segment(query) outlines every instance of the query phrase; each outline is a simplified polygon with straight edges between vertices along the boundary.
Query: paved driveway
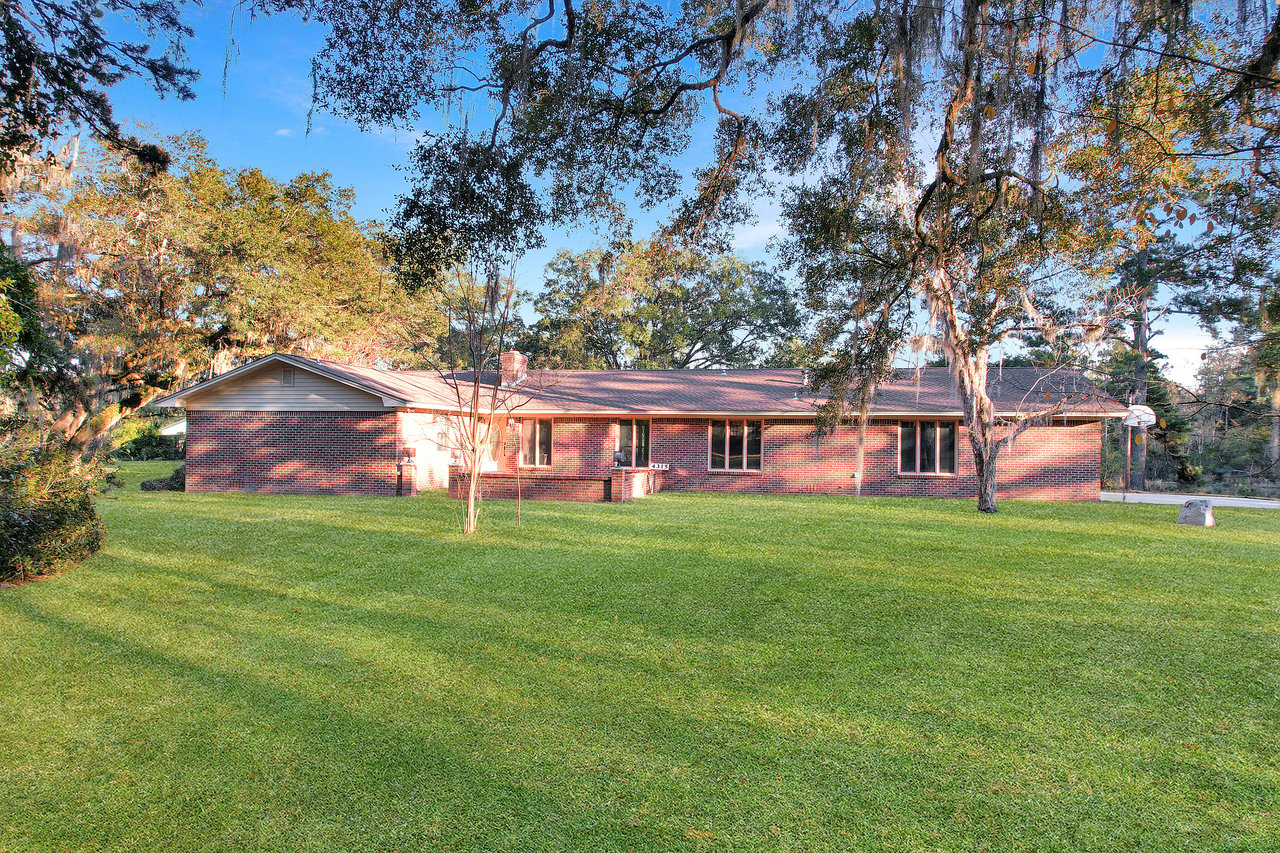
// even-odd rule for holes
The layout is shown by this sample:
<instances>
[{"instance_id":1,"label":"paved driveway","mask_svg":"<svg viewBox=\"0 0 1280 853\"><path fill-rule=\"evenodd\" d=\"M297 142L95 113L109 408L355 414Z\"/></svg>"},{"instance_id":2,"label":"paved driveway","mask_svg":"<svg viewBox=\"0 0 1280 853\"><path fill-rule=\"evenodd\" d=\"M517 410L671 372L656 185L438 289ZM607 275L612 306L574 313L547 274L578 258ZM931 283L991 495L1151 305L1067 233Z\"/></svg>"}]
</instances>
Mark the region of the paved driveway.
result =
<instances>
[{"instance_id":1,"label":"paved driveway","mask_svg":"<svg viewBox=\"0 0 1280 853\"><path fill-rule=\"evenodd\" d=\"M1147 493L1129 492L1126 499L1130 503L1181 505L1188 500L1200 498L1209 499L1215 507L1233 507L1263 509L1280 509L1280 500L1213 495L1173 494L1167 493ZM1100 500L1122 502L1122 492L1102 491Z\"/></svg>"}]
</instances>

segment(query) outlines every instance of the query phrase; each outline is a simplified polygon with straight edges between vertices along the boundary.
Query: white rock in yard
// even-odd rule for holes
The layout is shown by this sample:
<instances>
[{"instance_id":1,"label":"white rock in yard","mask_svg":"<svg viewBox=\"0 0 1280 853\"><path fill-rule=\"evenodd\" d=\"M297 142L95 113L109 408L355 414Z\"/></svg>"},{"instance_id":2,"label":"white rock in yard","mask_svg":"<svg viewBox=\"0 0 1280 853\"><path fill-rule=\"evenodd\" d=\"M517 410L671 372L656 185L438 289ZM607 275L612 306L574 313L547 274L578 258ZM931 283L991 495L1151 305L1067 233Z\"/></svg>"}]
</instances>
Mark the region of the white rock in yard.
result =
<instances>
[{"instance_id":1,"label":"white rock in yard","mask_svg":"<svg viewBox=\"0 0 1280 853\"><path fill-rule=\"evenodd\" d=\"M1215 521L1211 501L1207 499L1193 499L1185 502L1177 518L1177 523L1189 525L1210 527L1215 526Z\"/></svg>"}]
</instances>

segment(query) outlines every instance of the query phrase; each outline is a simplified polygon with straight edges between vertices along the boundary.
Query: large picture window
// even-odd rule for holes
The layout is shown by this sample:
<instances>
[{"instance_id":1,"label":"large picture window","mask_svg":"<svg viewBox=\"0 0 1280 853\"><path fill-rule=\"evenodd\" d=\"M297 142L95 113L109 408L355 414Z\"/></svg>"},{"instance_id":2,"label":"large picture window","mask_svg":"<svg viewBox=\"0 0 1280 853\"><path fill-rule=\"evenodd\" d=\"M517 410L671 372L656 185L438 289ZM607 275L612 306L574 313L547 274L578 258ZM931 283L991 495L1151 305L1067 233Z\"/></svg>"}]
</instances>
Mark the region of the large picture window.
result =
<instances>
[{"instance_id":1,"label":"large picture window","mask_svg":"<svg viewBox=\"0 0 1280 853\"><path fill-rule=\"evenodd\" d=\"M649 467L649 446L650 422L646 420L630 419L621 419L619 422L618 451L621 455L620 464L625 467L634 467L645 468Z\"/></svg>"},{"instance_id":2,"label":"large picture window","mask_svg":"<svg viewBox=\"0 0 1280 853\"><path fill-rule=\"evenodd\" d=\"M899 428L900 472L906 474L956 474L956 421L900 421Z\"/></svg>"},{"instance_id":3,"label":"large picture window","mask_svg":"<svg viewBox=\"0 0 1280 853\"><path fill-rule=\"evenodd\" d=\"M733 471L761 471L762 453L762 422L757 420L712 420L710 428L710 451L709 466L710 470Z\"/></svg>"},{"instance_id":4,"label":"large picture window","mask_svg":"<svg viewBox=\"0 0 1280 853\"><path fill-rule=\"evenodd\" d=\"M521 464L525 466L550 466L551 459L552 419L522 419Z\"/></svg>"}]
</instances>

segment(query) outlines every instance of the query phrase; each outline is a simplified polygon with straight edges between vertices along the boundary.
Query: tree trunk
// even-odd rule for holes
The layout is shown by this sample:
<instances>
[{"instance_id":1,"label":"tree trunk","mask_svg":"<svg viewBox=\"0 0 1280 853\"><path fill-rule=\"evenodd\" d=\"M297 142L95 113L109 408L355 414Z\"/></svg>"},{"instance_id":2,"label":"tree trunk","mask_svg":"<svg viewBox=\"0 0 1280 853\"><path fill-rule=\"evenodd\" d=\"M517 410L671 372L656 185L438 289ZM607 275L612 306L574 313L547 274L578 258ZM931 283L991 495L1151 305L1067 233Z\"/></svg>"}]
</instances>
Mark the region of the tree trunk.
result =
<instances>
[{"instance_id":1,"label":"tree trunk","mask_svg":"<svg viewBox=\"0 0 1280 853\"><path fill-rule=\"evenodd\" d=\"M999 447L995 434L996 428L994 406L987 391L988 353L984 346L971 355L958 353L952 357L952 369L964 410L964 423L970 439L978 481L978 508L981 513L997 513L997 494L996 463Z\"/></svg>"},{"instance_id":2,"label":"tree trunk","mask_svg":"<svg viewBox=\"0 0 1280 853\"><path fill-rule=\"evenodd\" d=\"M865 448L869 418L865 412L860 414L857 423L857 437L854 478L855 496L861 496L865 466Z\"/></svg>"},{"instance_id":3,"label":"tree trunk","mask_svg":"<svg viewBox=\"0 0 1280 853\"><path fill-rule=\"evenodd\" d=\"M95 451L106 443L106 437L121 421L142 409L161 395L161 389L149 389L139 400L137 404L132 406L117 405L100 411L97 415L86 418L67 440L70 446L81 452Z\"/></svg>"},{"instance_id":4,"label":"tree trunk","mask_svg":"<svg viewBox=\"0 0 1280 853\"><path fill-rule=\"evenodd\" d=\"M975 454L975 464L978 480L978 508L980 512L989 513L994 513L998 511L997 502L997 483L995 459L995 454L993 451L989 458Z\"/></svg>"},{"instance_id":5,"label":"tree trunk","mask_svg":"<svg viewBox=\"0 0 1280 853\"><path fill-rule=\"evenodd\" d=\"M463 526L463 535L471 535L478 527L478 502L480 494L480 483L482 463L482 451L479 435L480 430L479 389L479 371L476 372L477 380L473 383L471 411L466 415L469 419L467 434L466 451L468 474L468 482L467 503Z\"/></svg>"},{"instance_id":6,"label":"tree trunk","mask_svg":"<svg viewBox=\"0 0 1280 853\"><path fill-rule=\"evenodd\" d=\"M1269 459L1269 466L1272 477L1280 473L1280 371L1272 375L1270 383L1270 396Z\"/></svg>"},{"instance_id":7,"label":"tree trunk","mask_svg":"<svg viewBox=\"0 0 1280 853\"><path fill-rule=\"evenodd\" d=\"M1133 340L1136 357L1132 379L1132 403L1145 405L1148 399L1149 381L1149 326L1147 312L1149 298L1138 301L1133 321ZM1132 430L1132 462L1128 490L1144 491L1148 452L1148 426L1139 424ZM1147 261L1147 250L1143 250L1139 259L1139 276L1145 276Z\"/></svg>"},{"instance_id":8,"label":"tree trunk","mask_svg":"<svg viewBox=\"0 0 1280 853\"><path fill-rule=\"evenodd\" d=\"M463 526L463 535L470 535L476 531L478 523L478 504L480 477L480 467L478 453L472 451L470 455L469 466L467 505Z\"/></svg>"}]
</instances>

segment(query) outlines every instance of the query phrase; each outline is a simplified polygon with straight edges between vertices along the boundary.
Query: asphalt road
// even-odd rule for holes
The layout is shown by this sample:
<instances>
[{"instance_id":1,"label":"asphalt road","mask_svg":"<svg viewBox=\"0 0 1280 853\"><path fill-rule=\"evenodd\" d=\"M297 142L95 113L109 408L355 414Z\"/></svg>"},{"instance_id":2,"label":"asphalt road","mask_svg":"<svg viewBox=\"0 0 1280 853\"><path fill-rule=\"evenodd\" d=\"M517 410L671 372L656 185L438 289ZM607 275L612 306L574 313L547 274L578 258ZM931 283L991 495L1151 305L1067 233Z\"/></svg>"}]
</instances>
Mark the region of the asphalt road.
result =
<instances>
[{"instance_id":1,"label":"asphalt road","mask_svg":"<svg viewBox=\"0 0 1280 853\"><path fill-rule=\"evenodd\" d=\"M1150 504L1181 505L1188 500L1202 498L1209 499L1214 507L1232 507L1262 509L1280 509L1280 500L1226 496L1222 495L1208 495L1130 492L1125 499L1130 503L1145 503ZM1122 492L1102 491L1100 500L1122 502Z\"/></svg>"}]
</instances>

